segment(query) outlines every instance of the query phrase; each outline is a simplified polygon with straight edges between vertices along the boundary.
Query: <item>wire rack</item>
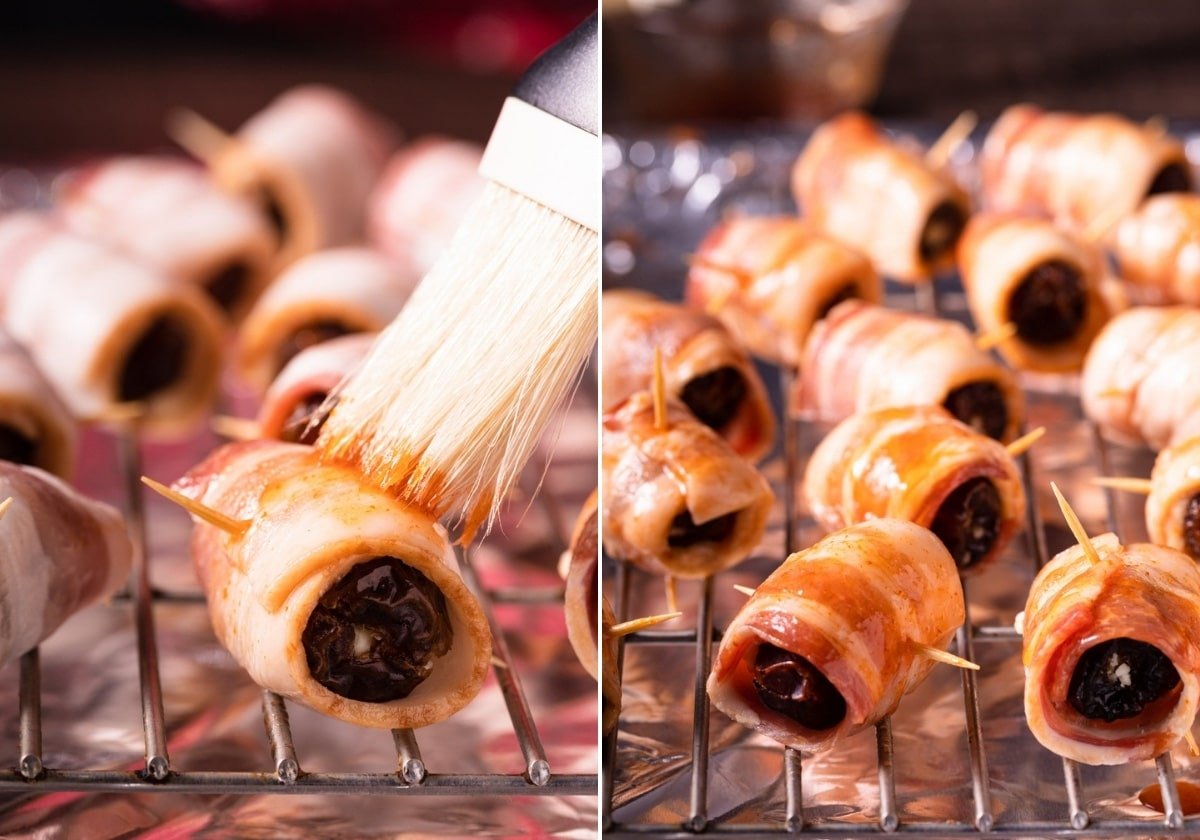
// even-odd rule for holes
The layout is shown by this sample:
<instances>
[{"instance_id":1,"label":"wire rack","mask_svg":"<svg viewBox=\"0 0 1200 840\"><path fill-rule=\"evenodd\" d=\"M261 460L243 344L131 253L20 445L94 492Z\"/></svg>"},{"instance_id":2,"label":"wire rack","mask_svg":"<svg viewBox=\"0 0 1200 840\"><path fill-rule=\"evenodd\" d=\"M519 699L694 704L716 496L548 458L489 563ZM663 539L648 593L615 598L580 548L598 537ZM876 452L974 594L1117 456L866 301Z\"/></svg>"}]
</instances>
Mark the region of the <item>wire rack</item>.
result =
<instances>
[{"instance_id":1,"label":"wire rack","mask_svg":"<svg viewBox=\"0 0 1200 840\"><path fill-rule=\"evenodd\" d=\"M134 562L129 590L119 599L131 602L136 633L144 752L143 767L134 770L102 769L57 770L43 765L39 653L36 648L21 657L19 669L19 754L16 768L0 769L0 792L40 793L53 791L254 794L333 794L539 796L597 795L596 774L552 774L522 683L492 608L497 603L532 605L562 603L561 588L485 590L480 584L469 549L455 549L464 580L478 597L493 633L493 668L521 754L524 772L509 774L428 773L414 730L397 728L390 733L396 753L396 771L391 773L335 772L305 772L293 740L285 700L268 690L262 693L263 723L274 766L260 771L183 771L173 770L168 752L162 685L153 611L157 604L189 604L203 610L203 595L165 592L151 587L148 575L140 442L131 431L116 436L127 519L134 545ZM561 517L548 493L539 494L558 539L564 539Z\"/></svg>"},{"instance_id":2,"label":"wire rack","mask_svg":"<svg viewBox=\"0 0 1200 840\"><path fill-rule=\"evenodd\" d=\"M649 630L628 635L619 649L618 668L624 669L624 644L692 646L695 664L690 753L690 782L688 816L681 824L622 822L614 819L614 778L618 770L616 745L620 721L603 743L602 821L606 836L675 836L782 833L857 836L893 833L948 837L970 837L985 833L1015 836L1121 837L1200 832L1200 816L1185 816L1170 754L1161 755L1153 764L1165 811L1161 819L1096 819L1087 811L1079 765L1068 759L1061 759L1066 808L1060 821L1010 821L996 816L980 709L977 672L961 670L961 694L965 716L973 816L972 822L901 820L897 802L895 756L890 718L875 725L879 815L875 825L822 819L818 824L806 823L802 753L782 746L784 820L751 825L715 819L709 813L710 706L705 687L711 664L713 643L721 640L722 630L713 626L714 577L705 578L693 630ZM797 550L796 483L801 474L802 442L815 442L806 422L785 417L783 427L784 556ZM1026 530L1029 558L1035 572L1048 562L1047 535L1036 501L1038 486L1030 453L1021 456L1023 479L1028 500ZM976 644L1020 646L1020 636L1011 625L975 624L968 620L956 633L953 646L958 654L974 662ZM966 317L962 294L937 296L930 285L913 287L913 301L899 301L903 306L930 314ZM631 593L631 568L620 562L616 571L614 608L619 621L625 619ZM1103 474L1110 474L1110 450L1094 425L1089 423L1093 460ZM1104 490L1108 528L1119 534L1114 490ZM781 370L781 393L790 394L793 373ZM947 297L958 301L947 312ZM964 579L964 597L970 603Z\"/></svg>"}]
</instances>

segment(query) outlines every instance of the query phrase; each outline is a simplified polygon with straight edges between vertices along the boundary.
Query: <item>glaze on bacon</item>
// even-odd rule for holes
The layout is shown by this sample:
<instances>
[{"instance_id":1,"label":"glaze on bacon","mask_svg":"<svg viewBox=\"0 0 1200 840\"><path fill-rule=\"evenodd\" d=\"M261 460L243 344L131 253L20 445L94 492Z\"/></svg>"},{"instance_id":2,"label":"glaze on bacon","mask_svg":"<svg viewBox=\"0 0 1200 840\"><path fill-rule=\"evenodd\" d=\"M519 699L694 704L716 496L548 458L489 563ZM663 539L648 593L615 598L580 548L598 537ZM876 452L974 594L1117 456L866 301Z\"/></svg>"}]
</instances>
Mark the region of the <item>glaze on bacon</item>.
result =
<instances>
[{"instance_id":1,"label":"glaze on bacon","mask_svg":"<svg viewBox=\"0 0 1200 840\"><path fill-rule=\"evenodd\" d=\"M1007 109L989 132L982 149L980 165L985 206L990 210L1047 216L1078 233L1097 238L1120 218L1134 211L1145 198L1158 193L1192 190L1190 170L1182 144L1156 127L1139 125L1114 114L1077 114L1045 111L1030 105L1016 105Z\"/></svg>"},{"instance_id":2,"label":"glaze on bacon","mask_svg":"<svg viewBox=\"0 0 1200 840\"><path fill-rule=\"evenodd\" d=\"M214 181L226 191L258 201L275 227L279 244L278 265L284 265L305 254L322 249L363 241L367 201L397 143L398 131L378 115L371 113L344 93L328 87L309 85L287 90L247 122L210 163Z\"/></svg>"},{"instance_id":3,"label":"glaze on bacon","mask_svg":"<svg viewBox=\"0 0 1200 840\"><path fill-rule=\"evenodd\" d=\"M152 435L175 435L190 431L208 408L216 390L222 340L219 313L198 289L169 281L160 274L112 248L73 233L41 214L20 211L0 218L0 303L5 328L24 348L75 416L97 417L118 403L133 402L140 404L140 428Z\"/></svg>"},{"instance_id":4,"label":"glaze on bacon","mask_svg":"<svg viewBox=\"0 0 1200 840\"><path fill-rule=\"evenodd\" d=\"M206 594L210 616L218 639L259 685L338 719L376 728L417 727L441 721L467 704L479 692L491 659L491 635L479 604L463 582L445 531L427 516L402 505L346 468L323 463L314 448L271 441L226 444L176 483L177 490L232 518L251 523L242 534L231 534L199 521L193 533L192 556ZM313 666L369 669L373 690L387 689L404 663L396 654L426 657L428 672L415 681L406 669L405 695L379 702L358 699L332 690L314 675ZM332 595L351 599L390 595L403 596L385 612L386 626L370 603L352 611L371 627L343 626L354 646L346 650L308 644L319 609L348 609L345 603L327 603ZM425 588L440 591L449 625L440 627L426 614L415 584L403 593L372 576L348 594L343 584L383 559L397 562ZM385 644L394 655L380 659Z\"/></svg>"},{"instance_id":5,"label":"glaze on bacon","mask_svg":"<svg viewBox=\"0 0 1200 840\"><path fill-rule=\"evenodd\" d=\"M429 135L404 147L392 157L371 196L367 210L368 233L372 244L393 259L406 266L417 276L424 276L448 245L463 218L482 190L484 179L477 173L483 150L477 144Z\"/></svg>"},{"instance_id":6,"label":"glaze on bacon","mask_svg":"<svg viewBox=\"0 0 1200 840\"><path fill-rule=\"evenodd\" d=\"M112 507L81 496L61 480L38 469L0 461L0 499L14 499L0 522L0 662L8 663L52 634L66 619L86 606L113 596L126 582L132 561L132 548L121 513Z\"/></svg>"},{"instance_id":7,"label":"glaze on bacon","mask_svg":"<svg viewBox=\"0 0 1200 840\"><path fill-rule=\"evenodd\" d=\"M965 608L956 565L932 532L903 520L877 519L832 534L806 550L791 555L754 593L730 624L722 638L706 688L715 706L735 721L788 746L807 751L826 748L892 714L904 696L925 679L934 662L916 652L913 642L943 649L964 620ZM844 703L844 713L830 725L814 729L768 707L754 682L756 665L765 645L797 657L829 683ZM837 698L831 694L824 701L832 704Z\"/></svg>"},{"instance_id":8,"label":"glaze on bacon","mask_svg":"<svg viewBox=\"0 0 1200 840\"><path fill-rule=\"evenodd\" d=\"M968 197L947 173L931 168L919 154L892 141L874 122L860 112L848 112L825 123L814 133L792 171L792 190L805 218L822 231L867 253L879 273L907 282L920 282L952 263L955 244L969 215Z\"/></svg>"},{"instance_id":9,"label":"glaze on bacon","mask_svg":"<svg viewBox=\"0 0 1200 840\"><path fill-rule=\"evenodd\" d=\"M1111 238L1120 276L1144 289L1153 290L1162 301L1200 306L1200 195L1173 193L1151 197L1118 224Z\"/></svg>"},{"instance_id":10,"label":"glaze on bacon","mask_svg":"<svg viewBox=\"0 0 1200 840\"><path fill-rule=\"evenodd\" d=\"M684 402L699 419L714 428L741 456L757 461L769 451L774 441L775 421L766 391L748 355L719 321L712 317L659 299L647 293L621 289L603 293L602 336L604 359L602 378L602 401L605 412L615 408L635 393L651 388L656 348L661 350L667 394Z\"/></svg>"},{"instance_id":11,"label":"glaze on bacon","mask_svg":"<svg viewBox=\"0 0 1200 840\"><path fill-rule=\"evenodd\" d=\"M933 530L945 544L960 567L979 564L995 557L1016 533L1025 514L1025 496L1017 466L1003 445L970 429L937 406L914 406L878 410L855 415L835 427L813 452L804 475L803 496L812 514L827 532L877 518L903 519ZM972 497L963 492L985 482Z\"/></svg>"},{"instance_id":12,"label":"glaze on bacon","mask_svg":"<svg viewBox=\"0 0 1200 840\"><path fill-rule=\"evenodd\" d=\"M263 391L295 355L306 348L345 334L380 331L396 317L415 288L419 279L377 252L364 248L338 248L312 254L296 262L273 283L246 318L240 333L237 359L240 372L255 387Z\"/></svg>"},{"instance_id":13,"label":"glaze on bacon","mask_svg":"<svg viewBox=\"0 0 1200 840\"><path fill-rule=\"evenodd\" d=\"M992 437L1006 441L1015 438L1023 417L1023 397L1010 370L979 349L968 331L959 323L884 308L856 300L840 303L813 328L806 345L796 392L792 396L792 409L822 422L837 422L854 414L880 408L910 405L943 405L956 417ZM972 386L979 386L986 392L981 400L969 400Z\"/></svg>"},{"instance_id":14,"label":"glaze on bacon","mask_svg":"<svg viewBox=\"0 0 1200 840\"><path fill-rule=\"evenodd\" d=\"M254 203L219 191L202 168L186 161L164 157L126 157L111 158L88 167L69 180L56 206L68 225L81 233L104 240L156 269L170 280L203 288L218 306L236 319L242 317L271 278L269 267L276 245L273 231Z\"/></svg>"},{"instance_id":15,"label":"glaze on bacon","mask_svg":"<svg viewBox=\"0 0 1200 840\"><path fill-rule=\"evenodd\" d=\"M1081 396L1084 413L1112 438L1131 444L1145 444L1156 450L1200 431L1200 368L1195 361L1200 358L1200 311L1187 307L1134 307L1112 319L1095 340L1087 356L1082 375Z\"/></svg>"},{"instance_id":16,"label":"glaze on bacon","mask_svg":"<svg viewBox=\"0 0 1200 840\"><path fill-rule=\"evenodd\" d=\"M266 391L257 419L260 437L307 444L314 443L325 418L313 416L339 384L362 363L375 340L375 333L360 333L339 337L307 348L292 358Z\"/></svg>"},{"instance_id":17,"label":"glaze on bacon","mask_svg":"<svg viewBox=\"0 0 1200 840\"><path fill-rule=\"evenodd\" d=\"M657 573L687 578L705 577L743 561L761 540L773 498L765 479L708 427L696 421L681 403L667 399L667 429L661 432L655 425L653 399L649 392L639 392L603 417L603 542L607 554Z\"/></svg>"},{"instance_id":18,"label":"glaze on bacon","mask_svg":"<svg viewBox=\"0 0 1200 840\"><path fill-rule=\"evenodd\" d=\"M1102 289L1104 270L1102 255L1046 219L988 214L973 217L958 246L958 264L972 314L980 332L986 334L1012 322L1017 328L1017 334L998 345L998 351L1016 368L1046 372L1078 371L1090 344L1111 314Z\"/></svg>"},{"instance_id":19,"label":"glaze on bacon","mask_svg":"<svg viewBox=\"0 0 1200 840\"><path fill-rule=\"evenodd\" d=\"M1031 731L1042 745L1056 754L1090 765L1112 765L1153 758L1170 749L1192 725L1200 696L1200 572L1194 560L1172 549L1146 544L1121 545L1114 534L1106 534L1091 540L1102 561L1094 565L1078 544L1059 554L1039 573L1032 586L1023 618L1026 717ZM1122 695L1148 688L1147 679L1160 683L1156 698L1142 697L1137 715L1117 707L1108 721L1089 705L1101 701L1100 694L1080 696L1081 670L1113 681L1104 691L1114 696L1106 702L1128 701ZM1141 643L1139 657L1152 649L1152 656L1164 657L1177 674L1174 683L1141 670L1144 663L1118 651L1096 672L1087 667L1092 658L1085 655L1093 648L1102 651L1117 638Z\"/></svg>"},{"instance_id":20,"label":"glaze on bacon","mask_svg":"<svg viewBox=\"0 0 1200 840\"><path fill-rule=\"evenodd\" d=\"M864 254L824 234L803 221L790 217L740 217L726 220L712 229L699 246L688 273L685 297L688 304L717 317L754 354L772 363L796 367L812 325L839 301L853 297L877 303L883 299L883 284Z\"/></svg>"}]
</instances>

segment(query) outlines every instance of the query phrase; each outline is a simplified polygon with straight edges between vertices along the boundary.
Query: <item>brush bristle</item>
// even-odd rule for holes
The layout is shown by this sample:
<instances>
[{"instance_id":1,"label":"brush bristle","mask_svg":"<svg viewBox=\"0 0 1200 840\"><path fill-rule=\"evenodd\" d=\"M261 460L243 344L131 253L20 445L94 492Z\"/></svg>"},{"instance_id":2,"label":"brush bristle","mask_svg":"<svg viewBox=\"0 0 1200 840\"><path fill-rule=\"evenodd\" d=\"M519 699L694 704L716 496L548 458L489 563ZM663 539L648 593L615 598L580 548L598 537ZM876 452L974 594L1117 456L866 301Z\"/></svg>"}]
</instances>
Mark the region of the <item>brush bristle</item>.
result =
<instances>
[{"instance_id":1,"label":"brush bristle","mask_svg":"<svg viewBox=\"0 0 1200 840\"><path fill-rule=\"evenodd\" d=\"M489 525L554 414L571 397L596 338L598 234L506 188L490 183L463 223L449 249L421 283L399 316L379 337L361 369L336 394L337 401L316 445L329 457L358 467L368 479L405 502L436 516L458 515L468 535L484 522Z\"/></svg>"}]
</instances>

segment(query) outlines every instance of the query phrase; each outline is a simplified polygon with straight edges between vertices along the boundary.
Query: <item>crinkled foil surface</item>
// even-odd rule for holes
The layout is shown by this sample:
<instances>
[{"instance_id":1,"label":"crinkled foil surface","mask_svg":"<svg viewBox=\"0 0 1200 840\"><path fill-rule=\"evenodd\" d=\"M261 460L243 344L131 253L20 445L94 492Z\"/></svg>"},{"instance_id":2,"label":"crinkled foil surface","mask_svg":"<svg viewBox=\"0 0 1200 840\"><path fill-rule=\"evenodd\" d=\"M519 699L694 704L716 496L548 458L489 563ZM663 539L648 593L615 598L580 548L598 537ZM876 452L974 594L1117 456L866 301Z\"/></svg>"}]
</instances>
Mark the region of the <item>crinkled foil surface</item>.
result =
<instances>
[{"instance_id":1,"label":"crinkled foil surface","mask_svg":"<svg viewBox=\"0 0 1200 840\"><path fill-rule=\"evenodd\" d=\"M597 798L535 796L241 795L36 793L0 796L0 836L81 840L123 837L166 838L225 837L269 838L459 836L595 836ZM119 600L76 615L41 647L43 763L57 769L141 769L144 747L132 603ZM174 770L274 771L258 689L213 637L204 603L157 605L155 614L170 758ZM485 587L543 588L561 585L555 568L576 513L596 481L595 377L589 371L571 410L551 433L496 530L473 555ZM495 607L553 773L596 773L597 687L579 664L567 640L561 603ZM480 695L454 718L416 732L429 773L522 773L525 765L501 694L492 673ZM395 773L396 754L390 732L343 724L290 701L287 705L300 766L306 771ZM149 563L152 585L171 592L199 592L186 547L192 526L186 513L146 491ZM123 507L122 474L113 437L89 430L82 442L76 485L88 494ZM205 432L186 442L142 446L143 472L165 483L174 480L221 443ZM0 168L0 210L45 204L53 173ZM14 661L0 674L0 745L15 768L18 757L18 667ZM226 384L223 411L250 416L257 406L231 382ZM554 455L542 485L548 504L528 500L551 448Z\"/></svg>"},{"instance_id":2,"label":"crinkled foil surface","mask_svg":"<svg viewBox=\"0 0 1200 840\"><path fill-rule=\"evenodd\" d=\"M637 286L675 300L681 299L686 256L694 252L706 231L727 213L794 213L788 171L804 145L808 130L748 129L744 131L604 138L604 287ZM695 649L691 644L625 645L623 707L616 758L613 813L616 825L677 829L689 819ZM962 679L956 669L939 665L892 718L897 806L901 829L918 823L925 836L970 836L975 813ZM1019 640L976 638L980 711L996 829L1012 836L1044 836L1045 829L1023 832L1021 824L1056 822L1056 832L1070 832L1062 761L1037 743L1025 725ZM1088 482L1102 473L1091 426L1082 419L1075 380L1025 377L1030 428L1045 424L1049 433L1032 451L1036 504L1046 528L1049 557L1073 543L1048 485L1056 480L1093 536L1110 530L1105 492ZM733 829L767 825L784 830L785 800L782 747L712 710L708 806L710 827ZM802 778L805 832L879 833L880 801L875 731L869 728L825 754L804 758ZM1026 527L997 562L965 579L970 617L976 625L1012 625L1036 572L1034 546ZM1084 802L1095 828L1110 819L1145 819L1145 835L1158 834L1163 816L1138 802L1139 791L1157 784L1153 761L1118 767L1080 767ZM746 600L733 585L759 585L784 558L781 446L764 464L778 501L765 540L751 559L714 579L714 628L723 629ZM624 613L627 617L665 612L662 580L632 569L631 601ZM1141 497L1118 494L1114 520L1124 542L1146 540ZM1149 476L1153 455L1107 445L1109 475ZM953 276L937 283L939 313L968 320L960 282ZM662 629L695 628L701 584L680 581L679 596L684 616ZM810 452L827 429L798 423L798 481ZM1181 744L1171 753L1179 781L1200 780L1200 765ZM800 509L797 548L813 544L822 533ZM918 308L913 289L889 284L889 306ZM958 149L953 162L969 185L975 145ZM780 371L763 365L761 372L779 407ZM615 596L614 563L606 560L606 593ZM914 126L911 133L929 142L937 127Z\"/></svg>"}]
</instances>

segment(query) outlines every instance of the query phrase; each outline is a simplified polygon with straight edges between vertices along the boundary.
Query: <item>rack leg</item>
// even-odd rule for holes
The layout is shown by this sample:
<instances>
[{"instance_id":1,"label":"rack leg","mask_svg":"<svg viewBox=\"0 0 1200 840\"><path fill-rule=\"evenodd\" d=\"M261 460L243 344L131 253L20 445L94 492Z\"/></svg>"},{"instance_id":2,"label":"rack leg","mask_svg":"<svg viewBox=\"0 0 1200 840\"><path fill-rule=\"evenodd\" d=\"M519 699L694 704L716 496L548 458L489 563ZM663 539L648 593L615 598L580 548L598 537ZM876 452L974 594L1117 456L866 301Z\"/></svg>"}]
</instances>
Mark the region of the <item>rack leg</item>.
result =
<instances>
[{"instance_id":1,"label":"rack leg","mask_svg":"<svg viewBox=\"0 0 1200 840\"><path fill-rule=\"evenodd\" d=\"M282 782L295 783L300 776L300 768L296 755L286 707L282 698L273 692L264 690L262 696L264 723L272 750L276 774Z\"/></svg>"},{"instance_id":2,"label":"rack leg","mask_svg":"<svg viewBox=\"0 0 1200 840\"><path fill-rule=\"evenodd\" d=\"M802 754L798 750L791 748L786 748L784 754L784 762L786 801L785 825L788 832L797 833L804 828L802 781Z\"/></svg>"},{"instance_id":3,"label":"rack leg","mask_svg":"<svg viewBox=\"0 0 1200 840\"><path fill-rule=\"evenodd\" d=\"M409 785L420 785L426 777L426 770L413 729L393 729L392 733L398 761L398 769L402 777Z\"/></svg>"},{"instance_id":4,"label":"rack leg","mask_svg":"<svg viewBox=\"0 0 1200 840\"><path fill-rule=\"evenodd\" d=\"M709 737L709 703L706 687L710 666L713 636L711 607L713 588L713 578L705 578L697 622L696 670L694 698L694 721L692 751L693 770L691 783L690 814L687 829L696 832L703 831L707 825Z\"/></svg>"},{"instance_id":5,"label":"rack leg","mask_svg":"<svg viewBox=\"0 0 1200 840\"><path fill-rule=\"evenodd\" d=\"M876 725L877 756L880 797L880 827L885 832L895 832L899 825L896 801L893 742L890 718L885 718Z\"/></svg>"},{"instance_id":6,"label":"rack leg","mask_svg":"<svg viewBox=\"0 0 1200 840\"><path fill-rule=\"evenodd\" d=\"M41 757L42 751L40 675L39 653L36 647L22 656L20 662L19 712L20 724L19 746L20 752L19 767L21 775L27 779L35 779L42 775L44 769Z\"/></svg>"}]
</instances>

